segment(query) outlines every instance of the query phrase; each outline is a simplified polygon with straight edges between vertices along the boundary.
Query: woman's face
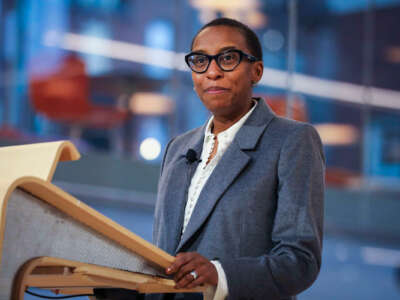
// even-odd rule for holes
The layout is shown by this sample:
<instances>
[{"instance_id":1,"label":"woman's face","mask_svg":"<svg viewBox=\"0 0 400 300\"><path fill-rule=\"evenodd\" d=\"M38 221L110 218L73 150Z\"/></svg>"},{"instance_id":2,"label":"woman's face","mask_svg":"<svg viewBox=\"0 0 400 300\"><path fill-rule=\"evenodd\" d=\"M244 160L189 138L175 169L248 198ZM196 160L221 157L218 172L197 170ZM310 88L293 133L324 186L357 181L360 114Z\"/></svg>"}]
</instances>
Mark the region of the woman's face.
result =
<instances>
[{"instance_id":1,"label":"woman's face","mask_svg":"<svg viewBox=\"0 0 400 300\"><path fill-rule=\"evenodd\" d=\"M247 111L252 94L252 83L257 83L261 78L263 69L263 65L262 61L251 63L244 57L241 62L233 71L227 72L221 70L213 59L206 72L201 74L192 72L192 77L195 90L206 108L216 116L231 119L238 117ZM226 26L215 26L207 28L200 32L194 41L192 51L195 52L202 52L209 55L215 55L229 49L238 49L246 53L251 54L248 48L244 37L237 29Z\"/></svg>"}]
</instances>

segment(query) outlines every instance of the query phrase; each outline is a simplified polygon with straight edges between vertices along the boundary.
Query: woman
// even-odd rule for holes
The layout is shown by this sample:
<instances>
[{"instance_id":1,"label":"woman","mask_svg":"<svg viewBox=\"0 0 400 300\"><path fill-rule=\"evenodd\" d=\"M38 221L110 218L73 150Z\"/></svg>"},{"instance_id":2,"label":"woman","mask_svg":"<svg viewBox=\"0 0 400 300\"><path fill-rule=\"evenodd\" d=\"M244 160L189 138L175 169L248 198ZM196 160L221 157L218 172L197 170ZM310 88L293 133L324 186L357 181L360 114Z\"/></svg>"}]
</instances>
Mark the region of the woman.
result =
<instances>
[{"instance_id":1,"label":"woman","mask_svg":"<svg viewBox=\"0 0 400 300\"><path fill-rule=\"evenodd\" d=\"M168 144L163 160L155 214L154 241L159 247L176 256L176 260L165 272L176 280L177 292L181 288L191 288L205 284L212 286L214 299L295 299L295 295L309 287L316 278L321 264L324 176L324 158L319 136L311 125L277 117L267 106L263 100L252 98L252 88L262 77L263 67L261 46L256 35L245 25L232 19L222 18L213 21L204 26L193 39L191 51L185 59L191 69L194 88L202 102L212 115L211 119L203 126L175 138ZM196 299L194 294L175 295L175 299Z\"/></svg>"}]
</instances>

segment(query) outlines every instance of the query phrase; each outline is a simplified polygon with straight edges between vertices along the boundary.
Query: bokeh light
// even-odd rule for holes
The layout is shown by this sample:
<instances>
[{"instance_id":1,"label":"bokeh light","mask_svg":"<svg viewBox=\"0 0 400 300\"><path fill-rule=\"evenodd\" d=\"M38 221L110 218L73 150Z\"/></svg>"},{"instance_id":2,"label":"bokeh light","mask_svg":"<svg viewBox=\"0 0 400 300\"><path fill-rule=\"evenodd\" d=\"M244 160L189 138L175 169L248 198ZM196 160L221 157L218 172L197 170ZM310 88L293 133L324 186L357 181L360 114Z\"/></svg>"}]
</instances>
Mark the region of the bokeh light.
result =
<instances>
[{"instance_id":1,"label":"bokeh light","mask_svg":"<svg viewBox=\"0 0 400 300\"><path fill-rule=\"evenodd\" d=\"M144 159L149 160L153 160L157 158L160 154L161 150L161 145L159 141L156 139L151 137L149 138L144 139L140 145L140 154Z\"/></svg>"}]
</instances>

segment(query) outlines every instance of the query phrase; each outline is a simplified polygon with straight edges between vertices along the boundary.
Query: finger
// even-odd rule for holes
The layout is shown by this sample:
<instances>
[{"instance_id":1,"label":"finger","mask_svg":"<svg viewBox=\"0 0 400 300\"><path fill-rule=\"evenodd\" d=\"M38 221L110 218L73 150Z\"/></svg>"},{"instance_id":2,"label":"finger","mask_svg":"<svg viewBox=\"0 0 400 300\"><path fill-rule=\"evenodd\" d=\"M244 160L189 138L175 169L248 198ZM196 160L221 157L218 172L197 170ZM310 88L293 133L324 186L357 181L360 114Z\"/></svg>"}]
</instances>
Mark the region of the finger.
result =
<instances>
[{"instance_id":1,"label":"finger","mask_svg":"<svg viewBox=\"0 0 400 300\"><path fill-rule=\"evenodd\" d=\"M184 288L193 281L194 281L194 276L189 273L183 277L176 283L175 287L179 289L180 288Z\"/></svg>"},{"instance_id":2,"label":"finger","mask_svg":"<svg viewBox=\"0 0 400 300\"><path fill-rule=\"evenodd\" d=\"M210 284L216 286L218 283L218 275L217 271L215 267L212 263L207 263L209 264L204 264L197 268L196 267L196 271L198 275L198 277L202 277L202 282L200 283L205 283Z\"/></svg>"},{"instance_id":3,"label":"finger","mask_svg":"<svg viewBox=\"0 0 400 300\"><path fill-rule=\"evenodd\" d=\"M177 282L182 278L191 272L195 270L198 266L198 264L194 261L192 261L182 266L177 272L174 277L174 281Z\"/></svg>"},{"instance_id":4,"label":"finger","mask_svg":"<svg viewBox=\"0 0 400 300\"><path fill-rule=\"evenodd\" d=\"M188 253L188 255L183 258L185 260L185 264L181 265L179 270L175 271L174 281L178 282L182 278L187 274L194 270L199 266L200 266L206 262L204 258L200 255L196 253Z\"/></svg>"},{"instance_id":5,"label":"finger","mask_svg":"<svg viewBox=\"0 0 400 300\"><path fill-rule=\"evenodd\" d=\"M193 281L186 286L188 288L195 288L195 287L204 285L204 284L206 281L206 277L199 275L197 279Z\"/></svg>"},{"instance_id":6,"label":"finger","mask_svg":"<svg viewBox=\"0 0 400 300\"><path fill-rule=\"evenodd\" d=\"M174 261L166 270L166 274L173 274L178 271L181 267L183 265L190 261L192 254L190 253L179 253L176 257Z\"/></svg>"},{"instance_id":7,"label":"finger","mask_svg":"<svg viewBox=\"0 0 400 300\"><path fill-rule=\"evenodd\" d=\"M191 264L184 265L186 266L178 272L182 272L182 274L178 273L178 277L174 278L175 282L179 282L189 274L194 279L188 284L191 285L196 286L204 283L209 281L211 282L212 273L212 269L210 269L210 266L204 263L200 265L199 265L194 264L197 266L193 268ZM195 280L191 272L195 271L197 275L197 277Z\"/></svg>"}]
</instances>

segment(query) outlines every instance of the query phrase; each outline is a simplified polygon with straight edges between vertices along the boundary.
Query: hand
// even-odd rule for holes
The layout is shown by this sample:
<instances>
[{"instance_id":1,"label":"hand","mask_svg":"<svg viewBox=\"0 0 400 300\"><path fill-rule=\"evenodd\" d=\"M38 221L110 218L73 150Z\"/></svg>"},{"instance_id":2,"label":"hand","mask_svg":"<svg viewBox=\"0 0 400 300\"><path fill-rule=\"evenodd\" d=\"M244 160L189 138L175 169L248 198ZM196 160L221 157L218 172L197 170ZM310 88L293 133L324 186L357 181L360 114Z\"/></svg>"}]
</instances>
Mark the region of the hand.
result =
<instances>
[{"instance_id":1,"label":"hand","mask_svg":"<svg viewBox=\"0 0 400 300\"><path fill-rule=\"evenodd\" d=\"M174 280L176 283L175 288L193 288L204 284L208 284L216 286L218 282L218 274L214 264L204 257L199 254L195 252L188 252L184 253L178 253L175 260L166 270L166 274L170 275L174 274ZM198 275L196 279L190 274L194 270Z\"/></svg>"}]
</instances>

